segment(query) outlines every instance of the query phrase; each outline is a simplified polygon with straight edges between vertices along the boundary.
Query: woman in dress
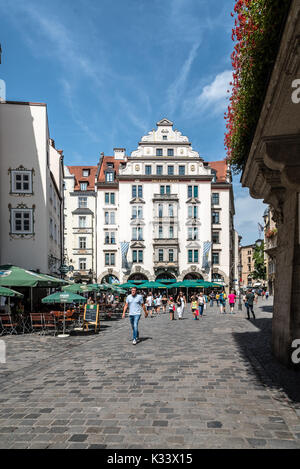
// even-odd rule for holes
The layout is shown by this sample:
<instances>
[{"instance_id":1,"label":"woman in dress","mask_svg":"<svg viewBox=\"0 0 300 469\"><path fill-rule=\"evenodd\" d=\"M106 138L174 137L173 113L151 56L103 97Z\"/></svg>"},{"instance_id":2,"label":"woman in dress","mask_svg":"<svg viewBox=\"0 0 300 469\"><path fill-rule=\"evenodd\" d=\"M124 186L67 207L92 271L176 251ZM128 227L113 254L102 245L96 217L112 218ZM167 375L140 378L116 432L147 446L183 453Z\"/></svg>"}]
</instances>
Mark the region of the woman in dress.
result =
<instances>
[{"instance_id":1,"label":"woman in dress","mask_svg":"<svg viewBox=\"0 0 300 469\"><path fill-rule=\"evenodd\" d=\"M182 291L181 290L176 300L177 305L177 309L178 319L182 319L186 303L186 299Z\"/></svg>"}]
</instances>

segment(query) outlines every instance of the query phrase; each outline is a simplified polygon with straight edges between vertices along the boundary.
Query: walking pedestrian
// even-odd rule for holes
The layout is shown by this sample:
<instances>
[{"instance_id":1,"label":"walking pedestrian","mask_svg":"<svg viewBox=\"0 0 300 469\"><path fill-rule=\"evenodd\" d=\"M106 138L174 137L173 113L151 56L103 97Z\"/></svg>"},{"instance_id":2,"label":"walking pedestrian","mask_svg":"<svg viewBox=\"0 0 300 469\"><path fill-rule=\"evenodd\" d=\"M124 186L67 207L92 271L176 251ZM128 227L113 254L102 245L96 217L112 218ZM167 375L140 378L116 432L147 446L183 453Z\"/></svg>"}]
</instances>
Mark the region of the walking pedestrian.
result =
<instances>
[{"instance_id":1,"label":"walking pedestrian","mask_svg":"<svg viewBox=\"0 0 300 469\"><path fill-rule=\"evenodd\" d=\"M163 313L166 313L167 303L168 305L168 299L165 293L164 294L162 297L162 301Z\"/></svg>"},{"instance_id":2,"label":"walking pedestrian","mask_svg":"<svg viewBox=\"0 0 300 469\"><path fill-rule=\"evenodd\" d=\"M150 314L150 318L152 318L153 306L153 299L152 292L150 291L146 299L146 303L147 313Z\"/></svg>"},{"instance_id":3,"label":"walking pedestrian","mask_svg":"<svg viewBox=\"0 0 300 469\"><path fill-rule=\"evenodd\" d=\"M124 306L122 318L124 318L127 310L129 307L129 317L133 333L133 345L136 345L139 340L138 324L141 317L142 311L143 309L146 317L146 310L143 299L142 295L137 294L137 287L132 287L131 290L131 294L127 296L125 306Z\"/></svg>"},{"instance_id":4,"label":"walking pedestrian","mask_svg":"<svg viewBox=\"0 0 300 469\"><path fill-rule=\"evenodd\" d=\"M203 318L203 311L206 304L205 296L204 296L202 292L201 292L198 297L198 301L199 313L200 317Z\"/></svg>"},{"instance_id":5,"label":"walking pedestrian","mask_svg":"<svg viewBox=\"0 0 300 469\"><path fill-rule=\"evenodd\" d=\"M170 297L168 301L168 307L170 316L170 320L174 320L175 318L174 319L175 307L175 303L173 297Z\"/></svg>"},{"instance_id":6,"label":"walking pedestrian","mask_svg":"<svg viewBox=\"0 0 300 469\"><path fill-rule=\"evenodd\" d=\"M215 297L217 302L217 306L219 306L220 295L218 292Z\"/></svg>"},{"instance_id":7,"label":"walking pedestrian","mask_svg":"<svg viewBox=\"0 0 300 469\"><path fill-rule=\"evenodd\" d=\"M210 303L210 307L213 307L213 305L215 298L215 294L212 290L209 295Z\"/></svg>"},{"instance_id":8,"label":"walking pedestrian","mask_svg":"<svg viewBox=\"0 0 300 469\"><path fill-rule=\"evenodd\" d=\"M162 300L162 296L161 295L157 295L156 298L156 313L159 314L160 312Z\"/></svg>"},{"instance_id":9,"label":"walking pedestrian","mask_svg":"<svg viewBox=\"0 0 300 469\"><path fill-rule=\"evenodd\" d=\"M267 301L269 297L269 292L268 289L265 293L265 297Z\"/></svg>"},{"instance_id":10,"label":"walking pedestrian","mask_svg":"<svg viewBox=\"0 0 300 469\"><path fill-rule=\"evenodd\" d=\"M236 295L234 291L232 290L230 294L228 295L230 310L231 315L233 312L234 314L234 308L236 299Z\"/></svg>"},{"instance_id":11,"label":"walking pedestrian","mask_svg":"<svg viewBox=\"0 0 300 469\"><path fill-rule=\"evenodd\" d=\"M178 319L181 320L183 316L184 311L186 303L186 298L183 293L184 292L180 291L178 296L176 300L177 308Z\"/></svg>"},{"instance_id":12,"label":"walking pedestrian","mask_svg":"<svg viewBox=\"0 0 300 469\"><path fill-rule=\"evenodd\" d=\"M196 296L192 296L191 301L191 309L193 316L194 320L198 320L198 314L199 316L198 307L198 302Z\"/></svg>"},{"instance_id":13,"label":"walking pedestrian","mask_svg":"<svg viewBox=\"0 0 300 469\"><path fill-rule=\"evenodd\" d=\"M219 300L220 302L220 312L226 314L226 309L225 311L226 303L226 295L224 290L223 292L221 292Z\"/></svg>"},{"instance_id":14,"label":"walking pedestrian","mask_svg":"<svg viewBox=\"0 0 300 469\"><path fill-rule=\"evenodd\" d=\"M245 308L246 306L247 312L247 319L250 320L250 314L249 310L250 310L253 316L253 319L256 319L253 308L254 296L254 295L251 290L248 290L248 292L246 295Z\"/></svg>"}]
</instances>

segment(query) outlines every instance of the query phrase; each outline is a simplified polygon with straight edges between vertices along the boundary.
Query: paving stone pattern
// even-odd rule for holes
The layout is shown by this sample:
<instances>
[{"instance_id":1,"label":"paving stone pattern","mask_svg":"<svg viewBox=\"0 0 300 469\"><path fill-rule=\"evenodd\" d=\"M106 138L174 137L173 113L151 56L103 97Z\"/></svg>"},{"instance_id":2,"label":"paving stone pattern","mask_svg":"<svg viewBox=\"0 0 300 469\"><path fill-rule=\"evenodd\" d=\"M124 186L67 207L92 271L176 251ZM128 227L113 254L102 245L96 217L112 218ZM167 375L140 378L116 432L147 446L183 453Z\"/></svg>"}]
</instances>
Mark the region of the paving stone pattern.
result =
<instances>
[{"instance_id":1,"label":"paving stone pattern","mask_svg":"<svg viewBox=\"0 0 300 469\"><path fill-rule=\"evenodd\" d=\"M245 320L245 312L221 315L216 307L207 309L205 317L197 322L193 320L190 312L186 312L183 320L170 321L167 314L140 320L141 343L132 345L128 319L103 323L103 327L99 335L73 336L68 338L42 337L37 334L2 337L7 347L7 363L0 366L0 448L226 448L300 448L300 375L293 371L285 369L272 358L270 347L271 321L271 303L260 300L256 307L257 317L256 322Z\"/></svg>"}]
</instances>

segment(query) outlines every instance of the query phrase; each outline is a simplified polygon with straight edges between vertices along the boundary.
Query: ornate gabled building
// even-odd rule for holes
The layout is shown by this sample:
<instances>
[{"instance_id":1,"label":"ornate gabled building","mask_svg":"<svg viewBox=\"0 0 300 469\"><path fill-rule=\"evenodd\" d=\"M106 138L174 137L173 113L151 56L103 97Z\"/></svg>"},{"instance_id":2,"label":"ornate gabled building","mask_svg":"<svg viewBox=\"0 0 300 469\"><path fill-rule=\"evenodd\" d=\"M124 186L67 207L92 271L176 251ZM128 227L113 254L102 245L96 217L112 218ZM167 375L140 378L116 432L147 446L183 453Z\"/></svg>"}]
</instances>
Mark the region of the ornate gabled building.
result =
<instances>
[{"instance_id":1,"label":"ornate gabled building","mask_svg":"<svg viewBox=\"0 0 300 469\"><path fill-rule=\"evenodd\" d=\"M236 271L235 246L236 238L233 224L234 204L230 169L225 161L205 162L198 152L194 151L188 138L173 128L173 123L167 119L163 119L157 123L157 128L141 138L137 149L127 156L124 148L114 148L114 156L101 156L96 182L97 192L97 282L117 280L121 282L132 279L144 279L153 280L161 278L218 280L229 286L234 286L234 276Z\"/></svg>"}]
</instances>

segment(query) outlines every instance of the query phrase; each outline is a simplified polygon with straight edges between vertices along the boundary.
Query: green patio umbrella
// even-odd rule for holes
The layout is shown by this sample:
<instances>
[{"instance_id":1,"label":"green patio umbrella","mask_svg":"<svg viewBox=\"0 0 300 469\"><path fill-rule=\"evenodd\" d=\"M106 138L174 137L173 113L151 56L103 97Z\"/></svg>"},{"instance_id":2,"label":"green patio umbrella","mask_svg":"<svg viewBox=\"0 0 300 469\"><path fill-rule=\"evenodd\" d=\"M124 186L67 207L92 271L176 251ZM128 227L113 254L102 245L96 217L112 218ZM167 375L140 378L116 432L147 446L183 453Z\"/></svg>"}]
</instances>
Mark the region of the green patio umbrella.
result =
<instances>
[{"instance_id":1,"label":"green patio umbrella","mask_svg":"<svg viewBox=\"0 0 300 469\"><path fill-rule=\"evenodd\" d=\"M135 287L136 287L138 286L131 283L126 282L126 283L121 284L117 285L122 288L129 289Z\"/></svg>"},{"instance_id":2,"label":"green patio umbrella","mask_svg":"<svg viewBox=\"0 0 300 469\"><path fill-rule=\"evenodd\" d=\"M57 292L46 297L42 299L42 303L51 304L57 304L59 303L64 305L63 326L63 334L58 335L58 337L66 337L70 334L65 334L65 306L66 304L75 303L82 303L87 301L87 299L86 298L71 292L67 292L63 291L64 292Z\"/></svg>"},{"instance_id":3,"label":"green patio umbrella","mask_svg":"<svg viewBox=\"0 0 300 469\"><path fill-rule=\"evenodd\" d=\"M149 289L156 288L165 288L165 285L162 284L158 282L154 281L149 281L144 283L140 286L143 288Z\"/></svg>"},{"instance_id":4,"label":"green patio umbrella","mask_svg":"<svg viewBox=\"0 0 300 469\"><path fill-rule=\"evenodd\" d=\"M96 286L80 284L71 284L73 285L68 285L63 287L62 290L68 292L76 293L80 293L96 291L99 288Z\"/></svg>"},{"instance_id":5,"label":"green patio umbrella","mask_svg":"<svg viewBox=\"0 0 300 469\"><path fill-rule=\"evenodd\" d=\"M23 297L24 295L14 290L5 287L1 287L0 285L0 296L9 297Z\"/></svg>"},{"instance_id":6,"label":"green patio umbrella","mask_svg":"<svg viewBox=\"0 0 300 469\"><path fill-rule=\"evenodd\" d=\"M52 287L61 285L62 282L67 283L60 279L43 274L39 274L16 266L10 265L2 265L0 268L0 286L13 287Z\"/></svg>"}]
</instances>

